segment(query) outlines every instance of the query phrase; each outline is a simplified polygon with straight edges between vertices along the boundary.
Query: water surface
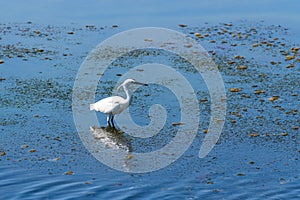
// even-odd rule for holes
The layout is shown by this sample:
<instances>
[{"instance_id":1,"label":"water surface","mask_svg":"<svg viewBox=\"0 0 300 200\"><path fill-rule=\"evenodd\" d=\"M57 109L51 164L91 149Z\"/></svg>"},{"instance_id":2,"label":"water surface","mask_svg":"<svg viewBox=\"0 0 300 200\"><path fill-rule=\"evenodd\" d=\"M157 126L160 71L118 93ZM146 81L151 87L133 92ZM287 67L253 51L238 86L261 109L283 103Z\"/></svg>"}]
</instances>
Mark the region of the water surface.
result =
<instances>
[{"instance_id":1,"label":"water surface","mask_svg":"<svg viewBox=\"0 0 300 200\"><path fill-rule=\"evenodd\" d=\"M290 48L299 46L299 27L296 20L299 16L296 1L259 1L245 2L225 1L204 2L196 1L185 4L175 1L158 7L157 2L141 4L130 1L124 1L116 6L110 1L96 1L90 4L64 1L46 1L40 4L33 1L27 3L1 2L2 7L10 8L11 12L1 12L0 39L0 59L5 60L0 66L1 112L0 117L1 143L0 195L2 199L62 199L103 198L124 199L128 198L145 199L214 199L218 198L231 199L260 199L264 198L283 199L298 199L300 194L299 188L299 126L300 84L299 53L291 60L285 60L283 53L292 54ZM188 64L163 52L138 52L136 57L125 57L112 63L110 70L103 78L95 96L100 99L109 95L113 85L119 78L118 74L125 73L131 66L153 61L173 66L189 79L197 93L201 112L198 134L191 146L180 159L164 169L150 173L138 174L119 172L104 165L95 159L83 146L73 122L71 103L72 88L77 71L90 50L106 38L123 30L140 26L159 26L168 27L189 35L198 41L210 54L218 65L226 87L228 111L224 129L218 143L210 154L202 160L198 158L199 149L205 135L202 131L208 128L210 109L210 97L204 82L192 71L188 71ZM130 138L132 150L143 152L150 151L168 142L177 129L171 124L180 120L177 99L165 88L153 85L145 90L139 90L134 94L131 109L135 121L143 125L149 123L144 115L152 103L160 103L170 112L166 127L159 136L145 140ZM98 114L98 120L104 126L105 116ZM194 37L196 32L209 35L203 38ZM230 92L229 88L239 88L240 92ZM273 101L267 100L273 96L279 96L278 100ZM242 65L246 65L247 69L236 69ZM225 29L228 31L223 34L217 33ZM178 27L182 23L188 27ZM113 28L114 23L120 27ZM240 31L242 38L237 37ZM36 5L29 8L30 3Z\"/></svg>"}]
</instances>

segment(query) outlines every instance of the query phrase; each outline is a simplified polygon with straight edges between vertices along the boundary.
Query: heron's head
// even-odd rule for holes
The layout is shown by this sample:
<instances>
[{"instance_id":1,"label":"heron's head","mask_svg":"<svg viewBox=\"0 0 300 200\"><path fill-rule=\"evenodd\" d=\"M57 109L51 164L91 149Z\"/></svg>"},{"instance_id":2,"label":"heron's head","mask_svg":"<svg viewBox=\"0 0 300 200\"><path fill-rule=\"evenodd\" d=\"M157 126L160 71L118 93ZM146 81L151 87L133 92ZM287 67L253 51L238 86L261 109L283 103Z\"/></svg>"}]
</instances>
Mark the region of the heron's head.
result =
<instances>
[{"instance_id":1,"label":"heron's head","mask_svg":"<svg viewBox=\"0 0 300 200\"><path fill-rule=\"evenodd\" d=\"M127 85L132 83L136 83L135 79L127 79L120 85Z\"/></svg>"},{"instance_id":2,"label":"heron's head","mask_svg":"<svg viewBox=\"0 0 300 200\"><path fill-rule=\"evenodd\" d=\"M116 89L119 90L123 85L125 87L131 84L136 84L145 86L149 85L144 83L138 82L134 79L127 79Z\"/></svg>"}]
</instances>

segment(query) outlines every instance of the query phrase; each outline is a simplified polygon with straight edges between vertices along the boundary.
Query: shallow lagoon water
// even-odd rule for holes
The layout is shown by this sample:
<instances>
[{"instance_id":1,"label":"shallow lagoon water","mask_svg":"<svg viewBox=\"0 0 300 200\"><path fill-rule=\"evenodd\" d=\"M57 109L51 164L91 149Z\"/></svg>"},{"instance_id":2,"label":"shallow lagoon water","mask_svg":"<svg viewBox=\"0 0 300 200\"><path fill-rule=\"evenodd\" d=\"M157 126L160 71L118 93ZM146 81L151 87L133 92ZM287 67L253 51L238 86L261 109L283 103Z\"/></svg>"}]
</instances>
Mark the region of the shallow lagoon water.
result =
<instances>
[{"instance_id":1,"label":"shallow lagoon water","mask_svg":"<svg viewBox=\"0 0 300 200\"><path fill-rule=\"evenodd\" d=\"M195 26L179 27L175 25L171 28L190 35L199 41L204 48L208 50L218 65L227 90L227 117L221 137L214 149L208 156L202 159L198 159L198 151L204 136L203 130L207 129L210 110L210 98L204 83L191 71L185 71L182 62L161 52L145 54L141 53L134 58L124 59L131 64L139 64L144 61L153 60L176 66L191 81L197 92L201 112L199 132L192 145L181 158L166 168L151 173L137 174L119 172L104 165L95 159L86 149L80 140L73 122L71 106L72 87L78 68L89 51L101 41L125 28L113 28L109 25L90 27L83 25L44 25L33 23L18 23L10 22L1 24L1 59L5 62L0 65L1 107L1 152L0 193L2 199L62 199L103 198L124 199L128 198L145 199L198 199L202 198L213 199L219 198L230 199L259 199L263 198L284 199L299 199L299 129L299 76L299 54L292 60L286 61L283 52L291 53L290 48L299 46L292 29L276 23L272 25L259 21L237 21L233 23L218 21L213 23L199 23ZM154 85L144 91L138 90L133 97L131 108L134 120L141 124L147 124L148 120L144 115L150 104L155 103L155 95L161 96L159 102L172 112L164 133L146 141L140 140L131 140L133 151L150 151L170 140L170 136L177 128L170 124L179 120L176 108L178 104L172 96L167 98L161 94L169 91ZM112 65L110 70L97 90L97 98L109 96L107 90L112 89L112 83L118 80L118 73L123 73L129 68L122 58ZM193 35L197 32L209 35L203 38L198 38ZM98 120L104 125L105 117L98 113ZM237 35L217 33L225 29ZM271 101L267 100L273 96L279 96L279 100ZM239 88L238 92L230 92L229 88ZM241 65L246 65L247 69L235 69ZM242 33L243 38L238 38L238 32ZM244 58L234 57L241 54ZM142 103L145 109L139 109ZM141 97L145 102L137 100ZM68 34L71 30L75 34ZM171 104L164 102L171 100ZM154 95L148 95L154 91Z\"/></svg>"}]
</instances>

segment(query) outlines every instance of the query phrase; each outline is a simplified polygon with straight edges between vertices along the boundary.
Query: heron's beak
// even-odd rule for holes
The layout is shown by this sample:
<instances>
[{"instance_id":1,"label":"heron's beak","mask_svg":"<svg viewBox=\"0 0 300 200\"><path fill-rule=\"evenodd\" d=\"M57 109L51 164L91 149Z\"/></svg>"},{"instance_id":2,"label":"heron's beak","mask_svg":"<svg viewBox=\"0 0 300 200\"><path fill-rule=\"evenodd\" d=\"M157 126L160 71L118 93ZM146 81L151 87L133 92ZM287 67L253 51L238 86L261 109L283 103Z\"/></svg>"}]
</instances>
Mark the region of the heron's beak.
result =
<instances>
[{"instance_id":1,"label":"heron's beak","mask_svg":"<svg viewBox=\"0 0 300 200\"><path fill-rule=\"evenodd\" d=\"M134 84L143 85L144 86L148 86L148 84L139 82L134 82Z\"/></svg>"}]
</instances>

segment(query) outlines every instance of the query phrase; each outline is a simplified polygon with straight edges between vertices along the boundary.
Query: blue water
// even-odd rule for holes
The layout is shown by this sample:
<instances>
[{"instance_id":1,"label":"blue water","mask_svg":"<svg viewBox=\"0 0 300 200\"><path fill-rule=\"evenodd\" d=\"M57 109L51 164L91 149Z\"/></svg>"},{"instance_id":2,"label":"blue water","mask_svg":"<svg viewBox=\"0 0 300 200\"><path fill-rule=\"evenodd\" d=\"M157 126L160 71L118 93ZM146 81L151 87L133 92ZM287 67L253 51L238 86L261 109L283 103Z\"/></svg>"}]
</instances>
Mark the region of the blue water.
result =
<instances>
[{"instance_id":1,"label":"blue water","mask_svg":"<svg viewBox=\"0 0 300 200\"><path fill-rule=\"evenodd\" d=\"M53 1L49 0L42 1L30 0L25 2L14 0L10 1L1 1L0 5L3 9L1 13L1 22L19 22L30 21L41 24L46 24L63 25L72 23L79 24L93 24L102 26L119 25L124 28L128 28L148 26L156 26L171 27L177 24L182 23L197 25L206 22L225 22L243 19L252 20L265 20L269 22L284 25L299 31L299 4L297 0L291 0L287 1L281 0L242 1L230 0L225 1L219 0L204 1L192 0L184 2L177 0L171 2L155 0L151 1L141 1L127 0L123 1L113 0L103 0L99 1L95 0L88 1L80 0L75 2L70 0L57 0Z\"/></svg>"},{"instance_id":2,"label":"blue water","mask_svg":"<svg viewBox=\"0 0 300 200\"><path fill-rule=\"evenodd\" d=\"M299 32L300 5L296 0L284 1L223 1L219 0L201 1L194 0L186 2L180 1L94 1L1 1L0 24L0 58L6 62L0 65L0 78L6 78L0 82L1 100L0 127L0 153L4 151L5 155L0 155L0 199L203 199L300 199L299 130L291 130L292 126L300 126L299 117L299 70L299 61L293 61L295 67L287 70L285 66L290 63L281 56L279 44L273 51L266 51L262 48L249 50L253 42L279 36L280 43L286 43L286 50L293 46L299 46L300 37ZM171 28L187 34L191 32L209 32L209 38L198 41L208 50L215 51L219 56L216 61L225 65L220 68L226 88L241 87L244 93L252 97L246 98L228 92L228 111L224 129L218 143L210 154L202 159L198 158L199 148L203 139L202 129L207 129L210 102L200 104L202 114L199 132L191 146L183 156L168 167L155 172L140 174L119 172L106 166L94 158L83 145L77 133L72 116L71 103L72 88L77 71L87 54L100 42L112 35L126 29L144 26L158 26ZM214 32L206 29L225 28L222 24L233 22L233 30L243 32L254 26L259 33L244 41L219 36ZM225 63L236 54L242 54L247 58L249 71L237 72ZM136 151L147 151L157 148L141 141L132 141ZM24 53L24 48L31 49L36 47L49 51L29 54ZM194 85L203 85L203 81L195 79L194 75L184 71ZM206 87L201 87L198 92L198 98L209 98ZM252 95L255 89L268 89L266 95L261 97ZM148 141L152 144L159 144L159 140L168 141L168 135L164 135ZM267 98L272 95L280 95L280 102L268 103ZM142 114L144 109L139 109L139 102L133 101L133 111ZM147 123L140 114L135 114L134 119L142 124ZM165 64L172 63L172 60L163 60L163 55L149 58L160 60ZM116 67L106 78L118 79L114 74L120 69ZM229 44L209 43L213 39L219 41L226 39ZM48 34L39 36L32 33L35 29ZM174 109L170 120L179 120ZM95 30L88 30L84 25L95 25ZM282 63L275 66L268 64L274 60ZM105 97L106 93L101 93L100 87L97 98ZM249 133L260 133L259 137L249 137ZM105 117L99 113L98 118L102 124ZM171 97L158 94L162 101ZM151 103L155 96L144 97ZM180 28L177 24L188 24L187 28ZM160 89L154 86L149 88L159 93ZM165 103L167 107L177 106L176 102L171 104ZM279 135L283 132L289 132L285 138ZM266 74L266 78L259 78L260 73ZM16 49L9 49L6 45L13 45ZM72 171L74 175L65 175L67 171ZM232 112L238 112L242 117L235 116ZM229 45L237 42L238 48ZM74 31L74 36L66 33L70 31ZM137 64L138 58L130 62ZM235 119L237 123L231 123L230 119ZM117 24L119 28L110 28ZM290 96L296 92L297 96ZM35 152L28 151L35 148Z\"/></svg>"}]
</instances>

